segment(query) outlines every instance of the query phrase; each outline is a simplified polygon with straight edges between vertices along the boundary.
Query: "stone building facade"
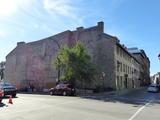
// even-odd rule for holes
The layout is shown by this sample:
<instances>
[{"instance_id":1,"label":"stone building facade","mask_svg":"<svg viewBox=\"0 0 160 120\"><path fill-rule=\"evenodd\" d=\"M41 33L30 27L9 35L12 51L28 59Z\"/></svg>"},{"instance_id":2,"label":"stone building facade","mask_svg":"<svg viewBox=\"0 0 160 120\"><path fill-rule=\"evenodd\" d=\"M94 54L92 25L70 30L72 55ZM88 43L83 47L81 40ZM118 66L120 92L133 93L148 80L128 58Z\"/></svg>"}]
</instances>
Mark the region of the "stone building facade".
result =
<instances>
[{"instance_id":1,"label":"stone building facade","mask_svg":"<svg viewBox=\"0 0 160 120\"><path fill-rule=\"evenodd\" d=\"M137 59L133 57L133 55L128 52L126 47L125 46L118 43L117 42L116 51L116 64L117 68L116 75L116 79L117 89L122 90L120 89L132 88L136 88L140 86L140 80L139 82L140 72L140 64Z\"/></svg>"},{"instance_id":2,"label":"stone building facade","mask_svg":"<svg viewBox=\"0 0 160 120\"><path fill-rule=\"evenodd\" d=\"M98 73L96 81L90 84L90 88L102 87L105 89L110 88L117 89L128 88L132 88L128 86L137 86L138 88L137 78L132 78L137 76L139 69L139 64L133 56L120 44L118 39L108 34L104 33L104 22L98 22L97 25L89 28L78 27L75 31L68 30L50 37L40 40L33 42L28 43L22 42L17 43L16 48L9 53L6 57L5 80L14 84L20 89L29 86L34 86L37 90L41 90L47 88L53 87L56 83L58 72L53 66L53 62L58 52L61 45L66 44L71 47L79 40L86 46L87 50L91 57L93 62L96 66ZM119 65L119 62L128 66L124 66L125 71L120 73L117 69ZM120 52L120 56L116 49L118 48L122 49L124 56L128 57L122 57ZM126 80L124 76L128 77L127 78L127 87L124 87L125 80ZM134 85L132 84L134 79ZM128 72L128 76L126 75Z\"/></svg>"},{"instance_id":3,"label":"stone building facade","mask_svg":"<svg viewBox=\"0 0 160 120\"><path fill-rule=\"evenodd\" d=\"M128 48L128 51L139 61L140 65L140 82L141 86L144 86L150 84L150 61L145 52L143 49L139 49L135 47L133 48Z\"/></svg>"}]
</instances>

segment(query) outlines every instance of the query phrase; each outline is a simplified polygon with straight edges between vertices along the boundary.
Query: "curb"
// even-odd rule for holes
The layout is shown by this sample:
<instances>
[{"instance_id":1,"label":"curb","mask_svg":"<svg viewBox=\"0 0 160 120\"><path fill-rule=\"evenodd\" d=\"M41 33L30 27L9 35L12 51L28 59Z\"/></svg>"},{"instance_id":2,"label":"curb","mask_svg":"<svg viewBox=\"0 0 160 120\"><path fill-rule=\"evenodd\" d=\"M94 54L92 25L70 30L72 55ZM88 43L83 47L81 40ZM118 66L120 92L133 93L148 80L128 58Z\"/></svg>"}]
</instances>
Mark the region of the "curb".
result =
<instances>
[{"instance_id":1,"label":"curb","mask_svg":"<svg viewBox=\"0 0 160 120\"><path fill-rule=\"evenodd\" d=\"M147 88L145 87L140 87L142 88L127 89L119 91L114 91L106 92L96 93L90 94L78 95L83 97L84 96L95 96L99 97L100 96L105 96L103 97L108 96L122 96L126 94L133 93L131 92L142 90Z\"/></svg>"}]
</instances>

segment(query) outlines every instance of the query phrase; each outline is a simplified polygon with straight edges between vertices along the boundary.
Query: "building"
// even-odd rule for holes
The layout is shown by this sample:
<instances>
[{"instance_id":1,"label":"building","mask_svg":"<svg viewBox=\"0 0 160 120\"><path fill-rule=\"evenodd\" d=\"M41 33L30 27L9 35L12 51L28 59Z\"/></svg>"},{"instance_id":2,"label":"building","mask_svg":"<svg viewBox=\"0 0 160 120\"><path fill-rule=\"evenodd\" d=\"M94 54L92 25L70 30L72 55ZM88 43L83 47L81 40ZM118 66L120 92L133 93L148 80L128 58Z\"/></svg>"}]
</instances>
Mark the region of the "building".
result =
<instances>
[{"instance_id":1,"label":"building","mask_svg":"<svg viewBox=\"0 0 160 120\"><path fill-rule=\"evenodd\" d=\"M139 61L140 65L140 78L141 84L140 82L141 86L142 86L150 84L150 61L145 52L143 49L139 49L134 47L135 48L128 48L128 51Z\"/></svg>"},{"instance_id":2,"label":"building","mask_svg":"<svg viewBox=\"0 0 160 120\"><path fill-rule=\"evenodd\" d=\"M58 76L58 72L53 66L53 62L61 45L66 44L71 47L79 40L85 45L89 54L91 55L92 61L96 66L98 73L96 81L92 82L89 86L91 88L101 88L106 89L110 88L119 90L122 89L139 87L139 62L133 57L131 53L129 53L125 47L119 43L119 40L115 37L104 33L104 22L98 22L97 25L89 28L78 27L76 30L72 31L68 30L50 37L40 40L33 42L28 43L22 42L17 43L16 48L9 53L6 57L5 82L6 80L14 84L19 88L22 88L30 86L34 86L37 90L41 90L47 88L53 87L56 83Z\"/></svg>"},{"instance_id":3,"label":"building","mask_svg":"<svg viewBox=\"0 0 160 120\"><path fill-rule=\"evenodd\" d=\"M151 77L151 84L158 84L159 86L160 82L160 72L157 73L152 76Z\"/></svg>"},{"instance_id":4,"label":"building","mask_svg":"<svg viewBox=\"0 0 160 120\"><path fill-rule=\"evenodd\" d=\"M117 43L116 50L116 57L117 65L116 63L117 68L116 75L117 78L116 79L117 88L121 90L121 89L128 88L136 88L140 86L140 80L139 82L140 72L140 64L137 60L137 59L132 56L132 54L130 54L127 50L127 48L123 45L122 45L119 43Z\"/></svg>"}]
</instances>

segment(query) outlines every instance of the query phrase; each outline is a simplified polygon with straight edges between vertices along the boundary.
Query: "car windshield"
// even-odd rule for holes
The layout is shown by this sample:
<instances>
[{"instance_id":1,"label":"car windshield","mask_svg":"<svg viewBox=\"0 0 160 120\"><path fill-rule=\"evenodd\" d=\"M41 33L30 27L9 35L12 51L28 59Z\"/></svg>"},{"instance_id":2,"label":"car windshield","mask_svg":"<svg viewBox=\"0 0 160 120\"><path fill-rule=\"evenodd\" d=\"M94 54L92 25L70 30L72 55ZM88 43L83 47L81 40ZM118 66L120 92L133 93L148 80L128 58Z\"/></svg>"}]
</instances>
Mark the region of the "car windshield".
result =
<instances>
[{"instance_id":1,"label":"car windshield","mask_svg":"<svg viewBox=\"0 0 160 120\"><path fill-rule=\"evenodd\" d=\"M59 84L55 87L58 88L63 88L67 86L64 84Z\"/></svg>"},{"instance_id":2,"label":"car windshield","mask_svg":"<svg viewBox=\"0 0 160 120\"><path fill-rule=\"evenodd\" d=\"M5 87L10 86L14 86L9 83L1 83L0 86L7 86Z\"/></svg>"},{"instance_id":3,"label":"car windshield","mask_svg":"<svg viewBox=\"0 0 160 120\"><path fill-rule=\"evenodd\" d=\"M157 86L150 86L150 88L157 88Z\"/></svg>"},{"instance_id":4,"label":"car windshield","mask_svg":"<svg viewBox=\"0 0 160 120\"><path fill-rule=\"evenodd\" d=\"M148 87L159 87L156 85L151 85Z\"/></svg>"}]
</instances>

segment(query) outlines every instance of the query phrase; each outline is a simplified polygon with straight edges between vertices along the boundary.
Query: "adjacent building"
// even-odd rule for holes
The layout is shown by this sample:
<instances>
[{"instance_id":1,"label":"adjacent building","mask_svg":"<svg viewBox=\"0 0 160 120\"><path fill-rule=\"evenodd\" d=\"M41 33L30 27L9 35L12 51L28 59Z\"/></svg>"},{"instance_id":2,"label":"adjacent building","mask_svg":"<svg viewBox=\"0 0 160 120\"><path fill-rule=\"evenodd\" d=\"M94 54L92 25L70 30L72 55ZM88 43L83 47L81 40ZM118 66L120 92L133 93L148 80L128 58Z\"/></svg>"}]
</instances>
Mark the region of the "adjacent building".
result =
<instances>
[{"instance_id":1,"label":"adjacent building","mask_svg":"<svg viewBox=\"0 0 160 120\"><path fill-rule=\"evenodd\" d=\"M128 48L128 51L139 61L140 65L140 82L141 86L144 86L150 84L150 61L145 52L143 49L139 49L134 47L135 48Z\"/></svg>"},{"instance_id":2,"label":"adjacent building","mask_svg":"<svg viewBox=\"0 0 160 120\"><path fill-rule=\"evenodd\" d=\"M116 48L116 64L117 68L116 73L116 83L117 89L121 89L119 90L126 88L136 88L140 86L140 79L139 81L140 73L140 64L137 59L133 57L133 55L128 52L126 47L125 46L120 44L121 43L117 43Z\"/></svg>"},{"instance_id":3,"label":"adjacent building","mask_svg":"<svg viewBox=\"0 0 160 120\"><path fill-rule=\"evenodd\" d=\"M97 79L88 85L87 86L94 89L97 88L101 88L106 89L110 88L120 90L131 88L135 88L140 86L140 78L141 72L145 73L146 71L142 71L141 70L141 63L130 51L129 53L125 46L120 44L119 40L115 37L104 33L104 22L98 22L97 25L89 28L78 27L76 30L72 31L68 30L38 41L28 43L22 42L18 42L16 48L11 51L6 57L5 80L14 84L20 89L26 87L30 86L34 86L37 90L41 90L47 88L53 87L56 83L58 76L58 71L54 68L53 63L55 59L61 45L66 44L71 47L74 46L77 41L81 41L86 46L87 50L91 57L93 62L96 66L98 72ZM146 66L147 73L149 70L149 66ZM81 83L76 86L81 87Z\"/></svg>"},{"instance_id":4,"label":"adjacent building","mask_svg":"<svg viewBox=\"0 0 160 120\"><path fill-rule=\"evenodd\" d=\"M160 72L157 73L152 76L151 77L151 84L158 84L159 86L160 82Z\"/></svg>"}]
</instances>

